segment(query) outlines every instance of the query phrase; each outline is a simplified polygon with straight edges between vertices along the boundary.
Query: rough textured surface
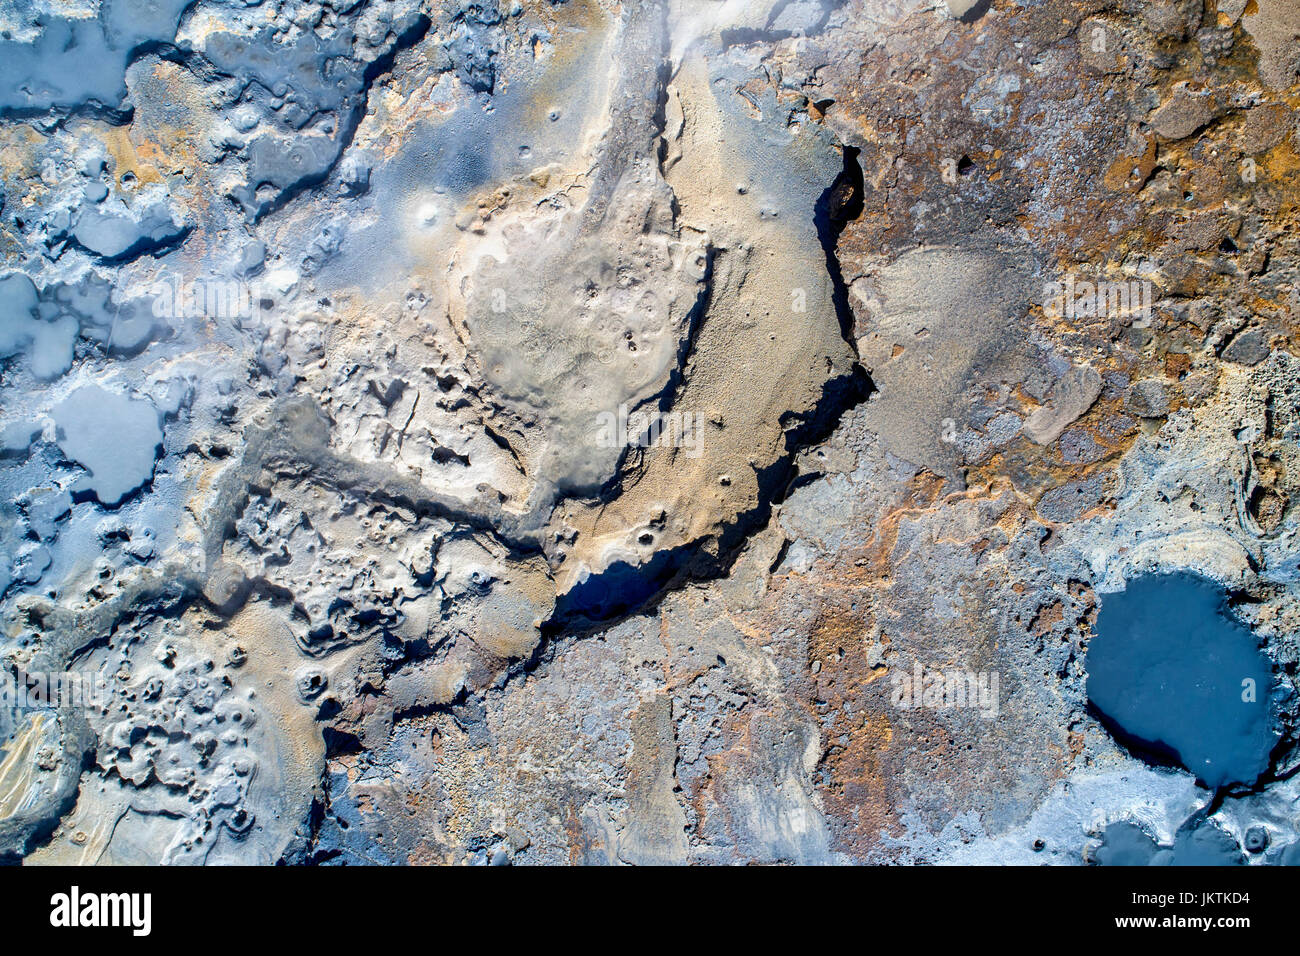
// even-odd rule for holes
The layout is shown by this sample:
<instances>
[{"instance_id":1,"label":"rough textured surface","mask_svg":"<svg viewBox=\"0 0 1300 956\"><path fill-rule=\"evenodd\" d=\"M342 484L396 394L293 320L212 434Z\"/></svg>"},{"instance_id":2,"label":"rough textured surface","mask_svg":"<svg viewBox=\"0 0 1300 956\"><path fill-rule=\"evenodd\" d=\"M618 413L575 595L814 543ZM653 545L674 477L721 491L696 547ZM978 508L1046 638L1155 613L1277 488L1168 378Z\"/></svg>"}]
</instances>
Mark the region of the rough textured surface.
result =
<instances>
[{"instance_id":1,"label":"rough textured surface","mask_svg":"<svg viewBox=\"0 0 1300 956\"><path fill-rule=\"evenodd\" d=\"M1300 858L1300 763L1295 746L1300 405L1299 27L1291 0L270 0L0 0L0 655L7 687L44 688L0 709L0 859L40 863L1286 863ZM1113 736L1088 693L1088 648L1109 600L1144 575L1193 571L1225 589L1231 633L1254 635L1275 744L1261 773L1198 776Z\"/></svg>"}]
</instances>

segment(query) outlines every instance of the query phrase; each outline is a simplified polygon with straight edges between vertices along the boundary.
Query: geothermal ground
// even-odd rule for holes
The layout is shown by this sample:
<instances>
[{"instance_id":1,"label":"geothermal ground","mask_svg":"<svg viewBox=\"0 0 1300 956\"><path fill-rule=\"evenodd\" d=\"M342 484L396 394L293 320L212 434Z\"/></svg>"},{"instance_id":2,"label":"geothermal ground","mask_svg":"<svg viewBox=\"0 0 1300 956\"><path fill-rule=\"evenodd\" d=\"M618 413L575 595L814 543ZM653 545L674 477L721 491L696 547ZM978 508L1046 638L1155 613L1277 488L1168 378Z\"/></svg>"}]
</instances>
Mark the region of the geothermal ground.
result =
<instances>
[{"instance_id":1,"label":"geothermal ground","mask_svg":"<svg viewBox=\"0 0 1300 956\"><path fill-rule=\"evenodd\" d=\"M1300 7L1292 0L128 0L0 0L0 861L48 864L1300 863L1300 761L1295 684L1300 649Z\"/></svg>"}]
</instances>

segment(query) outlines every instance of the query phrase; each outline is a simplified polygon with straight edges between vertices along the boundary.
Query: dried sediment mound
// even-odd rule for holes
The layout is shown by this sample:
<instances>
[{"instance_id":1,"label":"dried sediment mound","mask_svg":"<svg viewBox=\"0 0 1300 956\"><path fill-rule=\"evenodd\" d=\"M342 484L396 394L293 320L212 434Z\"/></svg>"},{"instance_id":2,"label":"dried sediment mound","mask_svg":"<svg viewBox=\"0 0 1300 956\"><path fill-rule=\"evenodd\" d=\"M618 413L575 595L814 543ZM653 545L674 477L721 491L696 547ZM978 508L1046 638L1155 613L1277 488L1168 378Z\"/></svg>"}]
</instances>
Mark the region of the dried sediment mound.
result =
<instances>
[{"instance_id":1,"label":"dried sediment mound","mask_svg":"<svg viewBox=\"0 0 1300 956\"><path fill-rule=\"evenodd\" d=\"M51 692L0 716L0 855L40 862L814 862L1283 860L1299 842L1279 809L1292 800L1295 594L1297 79L1290 5L1189 0L944 4L907 0L366 0L360 3L92 0L0 9L0 605L6 674L75 676L90 697ZM1229 588L1236 629L1259 642L1275 742L1220 780L1159 763L1088 706L1107 650L1097 617L1148 573L1195 572Z\"/></svg>"}]
</instances>

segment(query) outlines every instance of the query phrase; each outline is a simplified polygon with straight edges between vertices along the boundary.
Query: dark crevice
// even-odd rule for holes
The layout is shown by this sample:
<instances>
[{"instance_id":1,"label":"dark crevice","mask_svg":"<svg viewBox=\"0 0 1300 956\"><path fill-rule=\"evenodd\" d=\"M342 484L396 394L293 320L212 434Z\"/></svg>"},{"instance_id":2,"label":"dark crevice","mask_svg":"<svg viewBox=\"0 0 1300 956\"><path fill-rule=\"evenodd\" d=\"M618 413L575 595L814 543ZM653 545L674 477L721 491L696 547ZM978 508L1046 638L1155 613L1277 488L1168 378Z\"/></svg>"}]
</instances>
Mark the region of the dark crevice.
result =
<instances>
[{"instance_id":1,"label":"dark crevice","mask_svg":"<svg viewBox=\"0 0 1300 956\"><path fill-rule=\"evenodd\" d=\"M865 370L856 363L849 373L828 381L816 406L806 414L786 413L785 454L770 465L757 471L759 504L727 523L711 538L656 553L648 562L636 566L619 561L558 597L554 614L541 628L544 642L565 633L600 631L628 616L651 612L667 595L690 584L727 576L752 536L769 524L773 507L783 502L800 481L796 459L801 450L826 440L838 426L844 413L867 399L875 388Z\"/></svg>"},{"instance_id":2,"label":"dark crevice","mask_svg":"<svg viewBox=\"0 0 1300 956\"><path fill-rule=\"evenodd\" d=\"M720 35L721 44L724 51L734 46L740 46L755 43L774 43L797 36L810 37L819 35L825 30L832 14L844 5L845 0L821 0L819 18L807 28L792 29L776 29L775 26L781 16L794 0L779 0L770 10L763 28L742 27L723 30Z\"/></svg>"},{"instance_id":3,"label":"dark crevice","mask_svg":"<svg viewBox=\"0 0 1300 956\"><path fill-rule=\"evenodd\" d=\"M973 24L983 17L991 7L991 0L978 0L979 1L965 13L958 18L961 23L968 24Z\"/></svg>"},{"instance_id":4,"label":"dark crevice","mask_svg":"<svg viewBox=\"0 0 1300 956\"><path fill-rule=\"evenodd\" d=\"M806 413L787 412L782 418L785 448L781 458L757 472L759 504L722 527L716 537L658 552L642 565L616 562L599 575L593 575L558 598L553 616L543 626L543 644L564 632L601 630L630 615L651 611L667 594L693 583L727 575L752 536L768 525L773 508L814 476L800 475L796 460L800 451L829 439L846 412L867 399L875 388L864 368L855 362L850 372L828 380L815 407ZM856 353L853 316L837 253L838 240L847 224L860 216L864 208L865 185L857 147L843 146L843 168L815 203L814 221L832 283L832 301L841 335ZM617 491L627 471L621 469L608 491Z\"/></svg>"},{"instance_id":5,"label":"dark crevice","mask_svg":"<svg viewBox=\"0 0 1300 956\"><path fill-rule=\"evenodd\" d=\"M838 240L846 225L861 216L864 208L865 187L863 174L858 158L861 150L847 145L842 147L843 168L834 181L823 193L816 204L814 218L833 288L832 299L842 336L856 352L853 315L837 252Z\"/></svg>"}]
</instances>

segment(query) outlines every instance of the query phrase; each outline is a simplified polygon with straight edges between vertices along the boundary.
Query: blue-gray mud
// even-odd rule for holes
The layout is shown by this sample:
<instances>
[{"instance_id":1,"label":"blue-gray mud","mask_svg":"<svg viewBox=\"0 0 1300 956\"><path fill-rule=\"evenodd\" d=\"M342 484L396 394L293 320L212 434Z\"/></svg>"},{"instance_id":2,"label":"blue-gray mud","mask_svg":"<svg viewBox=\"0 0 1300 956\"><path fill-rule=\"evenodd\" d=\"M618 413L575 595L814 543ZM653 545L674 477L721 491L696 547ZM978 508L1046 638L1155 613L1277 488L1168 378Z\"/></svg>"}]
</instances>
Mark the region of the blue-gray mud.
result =
<instances>
[{"instance_id":1,"label":"blue-gray mud","mask_svg":"<svg viewBox=\"0 0 1300 956\"><path fill-rule=\"evenodd\" d=\"M1104 598L1087 658L1089 701L1118 740L1144 757L1185 767L1205 786L1216 789L1234 784L1254 785L1270 768L1270 756L1279 739L1273 668L1253 633L1232 614L1226 592L1218 585L1193 573L1142 576L1129 582L1126 589Z\"/></svg>"}]
</instances>

